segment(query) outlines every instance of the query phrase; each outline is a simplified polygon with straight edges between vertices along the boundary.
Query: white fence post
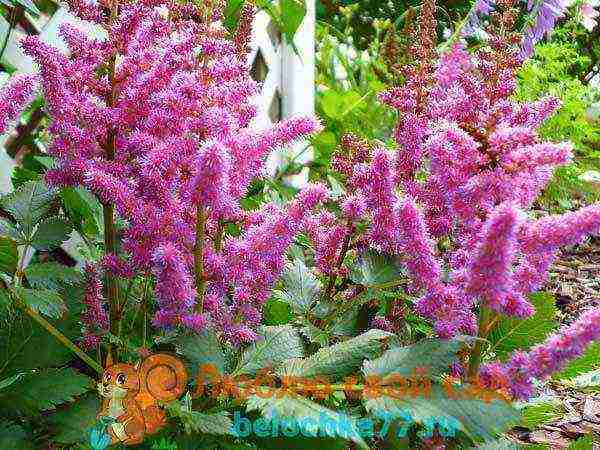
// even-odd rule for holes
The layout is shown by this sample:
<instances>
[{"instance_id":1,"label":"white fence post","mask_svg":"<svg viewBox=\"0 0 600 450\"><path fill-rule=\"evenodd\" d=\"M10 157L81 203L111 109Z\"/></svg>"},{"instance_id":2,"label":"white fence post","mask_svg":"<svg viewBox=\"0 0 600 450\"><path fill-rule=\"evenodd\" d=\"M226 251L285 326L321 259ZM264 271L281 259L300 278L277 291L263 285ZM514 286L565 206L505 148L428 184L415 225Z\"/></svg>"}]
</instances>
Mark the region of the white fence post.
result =
<instances>
[{"instance_id":1,"label":"white fence post","mask_svg":"<svg viewBox=\"0 0 600 450\"><path fill-rule=\"evenodd\" d=\"M295 52L293 47L282 41L281 33L266 12L259 10L254 22L249 63L255 80L262 83L261 93L257 100L259 112L254 124L258 128L264 127L281 119L293 116L310 116L314 114L314 91L315 77L314 73L315 55L315 0L306 0L307 12L301 25L294 38L294 43L298 53ZM296 161L303 164L312 158L312 151L306 148L307 142L302 142L290 149L285 149L270 156L267 162L267 170L272 176L282 164L292 157L297 156ZM290 177L287 181L298 187L306 183L308 178L308 168L298 175Z\"/></svg>"}]
</instances>

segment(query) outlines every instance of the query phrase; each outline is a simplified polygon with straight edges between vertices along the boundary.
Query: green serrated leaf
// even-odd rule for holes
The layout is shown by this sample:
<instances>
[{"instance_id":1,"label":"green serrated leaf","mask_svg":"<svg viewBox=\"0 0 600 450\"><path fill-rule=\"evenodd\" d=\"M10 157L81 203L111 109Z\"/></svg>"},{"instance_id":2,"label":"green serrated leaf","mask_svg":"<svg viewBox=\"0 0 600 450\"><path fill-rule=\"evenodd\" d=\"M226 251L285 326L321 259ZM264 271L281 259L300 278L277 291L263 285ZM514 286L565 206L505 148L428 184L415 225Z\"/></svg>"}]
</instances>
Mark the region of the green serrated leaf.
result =
<instances>
[{"instance_id":1,"label":"green serrated leaf","mask_svg":"<svg viewBox=\"0 0 600 450\"><path fill-rule=\"evenodd\" d=\"M25 270L25 275L27 280L32 287L38 289L48 289L57 290L66 285L73 285L82 282L82 275L74 268L62 265L55 262L47 262L45 263L38 263L29 265Z\"/></svg>"},{"instance_id":2,"label":"green serrated leaf","mask_svg":"<svg viewBox=\"0 0 600 450\"><path fill-rule=\"evenodd\" d=\"M322 287L319 281L302 260L297 259L292 262L288 263L282 273L281 278L283 289L275 292L276 297L289 304L297 313L302 314L306 313L312 304L317 300Z\"/></svg>"},{"instance_id":3,"label":"green serrated leaf","mask_svg":"<svg viewBox=\"0 0 600 450\"><path fill-rule=\"evenodd\" d=\"M262 322L266 325L284 325L292 321L294 317L293 315L291 306L287 303L270 298L265 305L263 313L264 318Z\"/></svg>"},{"instance_id":4,"label":"green serrated leaf","mask_svg":"<svg viewBox=\"0 0 600 450\"><path fill-rule=\"evenodd\" d=\"M17 189L24 184L28 182L37 180L40 178L40 174L32 170L24 168L19 166L15 166L12 172L11 177L11 181L14 188Z\"/></svg>"},{"instance_id":5,"label":"green serrated leaf","mask_svg":"<svg viewBox=\"0 0 600 450\"><path fill-rule=\"evenodd\" d=\"M551 421L561 416L555 405L551 403L540 403L525 407L522 411L522 425L530 429L534 429L543 424Z\"/></svg>"},{"instance_id":6,"label":"green serrated leaf","mask_svg":"<svg viewBox=\"0 0 600 450\"><path fill-rule=\"evenodd\" d=\"M235 371L235 375L247 374L248 375L255 375L262 369L266 367L278 365L289 359L301 357L305 354L301 338L298 332L294 327L287 325L281 326L263 326L259 328L259 332L263 339L253 344L245 350Z\"/></svg>"},{"instance_id":7,"label":"green serrated leaf","mask_svg":"<svg viewBox=\"0 0 600 450\"><path fill-rule=\"evenodd\" d=\"M250 396L247 401L247 411L259 411L268 421L275 420L289 419L306 424L309 419L311 423L307 434L342 438L353 441L362 449L370 449L360 435L356 423L356 419L342 412L334 411L300 396L278 395L265 398L257 396Z\"/></svg>"},{"instance_id":8,"label":"green serrated leaf","mask_svg":"<svg viewBox=\"0 0 600 450\"><path fill-rule=\"evenodd\" d=\"M46 316L57 319L63 316L67 309L62 297L56 292L48 289L38 289L16 288L16 291L19 296L26 304L39 313Z\"/></svg>"},{"instance_id":9,"label":"green serrated leaf","mask_svg":"<svg viewBox=\"0 0 600 450\"><path fill-rule=\"evenodd\" d=\"M5 219L0 218L0 236L14 240L18 243L21 243L25 241L25 237L23 235L16 226L9 221Z\"/></svg>"},{"instance_id":10,"label":"green serrated leaf","mask_svg":"<svg viewBox=\"0 0 600 450\"><path fill-rule=\"evenodd\" d=\"M179 338L176 344L177 352L185 357L192 376L195 376L200 366L204 364L211 364L215 366L221 374L226 373L226 357L222 347L214 333L207 331L205 333L185 335Z\"/></svg>"},{"instance_id":11,"label":"green serrated leaf","mask_svg":"<svg viewBox=\"0 0 600 450\"><path fill-rule=\"evenodd\" d=\"M0 271L1 271L10 275L13 275L17 267L18 259L17 246L15 242L11 239L7 237L0 236Z\"/></svg>"},{"instance_id":12,"label":"green serrated leaf","mask_svg":"<svg viewBox=\"0 0 600 450\"><path fill-rule=\"evenodd\" d=\"M88 391L92 387L91 379L77 372L71 368L49 369L45 371L28 375L15 384L9 392L4 391L0 393L0 403L4 407L25 414L36 414L42 411L53 409L62 404L74 401L76 397Z\"/></svg>"},{"instance_id":13,"label":"green serrated leaf","mask_svg":"<svg viewBox=\"0 0 600 450\"><path fill-rule=\"evenodd\" d=\"M350 276L351 280L356 283L369 287L374 287L388 284L397 281L402 275L402 270L393 257L371 250L359 255L356 263L353 267Z\"/></svg>"},{"instance_id":14,"label":"green serrated leaf","mask_svg":"<svg viewBox=\"0 0 600 450\"><path fill-rule=\"evenodd\" d=\"M96 423L98 413L100 409L100 402L97 394L91 393L83 396L79 399L66 407L57 411L49 417L49 421L52 426L52 430L57 434L53 437L54 441L61 444L71 444L88 442L88 430Z\"/></svg>"},{"instance_id":15,"label":"green serrated leaf","mask_svg":"<svg viewBox=\"0 0 600 450\"><path fill-rule=\"evenodd\" d=\"M293 45L294 37L302 22L306 14L306 7L305 0L280 0L281 18L281 30L289 45Z\"/></svg>"},{"instance_id":16,"label":"green serrated leaf","mask_svg":"<svg viewBox=\"0 0 600 450\"><path fill-rule=\"evenodd\" d=\"M86 190L82 188L63 188L60 194L62 198L65 213L74 225L76 229L87 235L96 236L102 228L102 206L96 197Z\"/></svg>"},{"instance_id":17,"label":"green serrated leaf","mask_svg":"<svg viewBox=\"0 0 600 450\"><path fill-rule=\"evenodd\" d=\"M188 392L181 400L172 402L167 407L170 415L180 419L187 434L197 432L207 434L227 435L231 434L233 423L227 411L222 411L212 414L208 414L193 410L191 398Z\"/></svg>"},{"instance_id":18,"label":"green serrated leaf","mask_svg":"<svg viewBox=\"0 0 600 450\"><path fill-rule=\"evenodd\" d=\"M32 238L31 244L38 250L46 250L51 249L60 245L69 238L72 228L66 220L57 217L53 217L40 221L37 229Z\"/></svg>"},{"instance_id":19,"label":"green serrated leaf","mask_svg":"<svg viewBox=\"0 0 600 450\"><path fill-rule=\"evenodd\" d=\"M488 441L494 439L518 423L520 416L519 412L505 401L499 400L486 401L473 396L461 395L455 397L451 395L441 386L433 384L428 396L410 396L395 398L384 395L376 396L372 398L365 398L364 403L366 410L378 417L405 417L409 413L413 423L426 423L431 420L438 422L443 421L449 421L460 424L459 428L474 440Z\"/></svg>"},{"instance_id":20,"label":"green serrated leaf","mask_svg":"<svg viewBox=\"0 0 600 450\"><path fill-rule=\"evenodd\" d=\"M596 342L589 345L582 356L570 362L565 369L553 376L554 379L559 380L571 379L579 375L599 369L600 369L600 342Z\"/></svg>"},{"instance_id":21,"label":"green serrated leaf","mask_svg":"<svg viewBox=\"0 0 600 450\"><path fill-rule=\"evenodd\" d=\"M384 346L393 335L385 331L373 329L358 336L336 344L332 346L319 349L316 353L305 359L296 359L288 361L278 370L280 374L307 378L319 375L336 379L351 373L361 366L362 362L366 359L375 357L383 351Z\"/></svg>"},{"instance_id":22,"label":"green serrated leaf","mask_svg":"<svg viewBox=\"0 0 600 450\"><path fill-rule=\"evenodd\" d=\"M30 438L22 427L7 422L0 423L0 448L10 450L35 450Z\"/></svg>"},{"instance_id":23,"label":"green serrated leaf","mask_svg":"<svg viewBox=\"0 0 600 450\"><path fill-rule=\"evenodd\" d=\"M49 210L55 195L55 191L50 189L41 181L33 181L24 184L18 189L2 198L0 203L5 210L11 214L14 219L26 229L31 229Z\"/></svg>"},{"instance_id":24,"label":"green serrated leaf","mask_svg":"<svg viewBox=\"0 0 600 450\"><path fill-rule=\"evenodd\" d=\"M519 450L520 446L516 443L507 439L501 439L490 442L488 442L480 446L475 447L472 449L481 450Z\"/></svg>"},{"instance_id":25,"label":"green serrated leaf","mask_svg":"<svg viewBox=\"0 0 600 450\"><path fill-rule=\"evenodd\" d=\"M39 16L40 15L40 11L39 10L34 3L30 0L12 0L16 6L17 5L18 5L22 7L35 16Z\"/></svg>"},{"instance_id":26,"label":"green serrated leaf","mask_svg":"<svg viewBox=\"0 0 600 450\"><path fill-rule=\"evenodd\" d=\"M242 8L246 0L228 0L227 5L225 9L223 23L226 29L232 32L235 30L239 19L239 15Z\"/></svg>"},{"instance_id":27,"label":"green serrated leaf","mask_svg":"<svg viewBox=\"0 0 600 450\"><path fill-rule=\"evenodd\" d=\"M38 324L17 313L8 324L0 326L0 361L4 361L6 365L1 375L6 376L35 369L60 366L70 361L73 357L72 352L63 345ZM80 336L80 327L76 316L69 314L66 318L54 324L61 332L71 339ZM74 302L78 301L78 296L72 295L68 297Z\"/></svg>"},{"instance_id":28,"label":"green serrated leaf","mask_svg":"<svg viewBox=\"0 0 600 450\"><path fill-rule=\"evenodd\" d=\"M435 376L447 372L452 364L457 361L457 354L464 342L462 340L456 339L449 341L443 341L435 339L426 339L412 345L403 347L392 348L376 359L364 362L363 367L363 371L365 375L377 375L383 377L387 376L391 374L396 374L407 377L413 375L414 371L421 368L425 368L430 376Z\"/></svg>"},{"instance_id":29,"label":"green serrated leaf","mask_svg":"<svg viewBox=\"0 0 600 450\"><path fill-rule=\"evenodd\" d=\"M594 438L592 434L589 435L581 438L571 444L567 449L568 450L593 450L594 442L595 444Z\"/></svg>"},{"instance_id":30,"label":"green serrated leaf","mask_svg":"<svg viewBox=\"0 0 600 450\"><path fill-rule=\"evenodd\" d=\"M511 352L517 349L526 349L536 344L545 340L548 335L556 328L557 324L555 319L556 311L555 300L553 294L543 293L535 293L529 297L536 309L534 316L524 320L513 318L503 317L490 333L488 338L490 342L490 347L489 351L495 353L499 359L505 359Z\"/></svg>"}]
</instances>

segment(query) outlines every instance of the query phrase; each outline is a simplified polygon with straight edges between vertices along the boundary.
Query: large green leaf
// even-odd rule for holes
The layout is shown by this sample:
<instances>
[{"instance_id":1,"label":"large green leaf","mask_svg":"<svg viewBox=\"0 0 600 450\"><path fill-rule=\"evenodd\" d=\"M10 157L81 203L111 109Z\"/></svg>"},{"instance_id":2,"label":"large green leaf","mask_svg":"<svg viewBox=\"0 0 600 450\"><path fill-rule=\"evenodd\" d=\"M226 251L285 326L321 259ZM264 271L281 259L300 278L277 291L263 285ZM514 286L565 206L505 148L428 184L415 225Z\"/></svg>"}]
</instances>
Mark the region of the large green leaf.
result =
<instances>
[{"instance_id":1,"label":"large green leaf","mask_svg":"<svg viewBox=\"0 0 600 450\"><path fill-rule=\"evenodd\" d=\"M10 238L20 243L25 241L25 237L17 227L12 223L6 219L0 218L0 235L4 238Z\"/></svg>"},{"instance_id":2,"label":"large green leaf","mask_svg":"<svg viewBox=\"0 0 600 450\"><path fill-rule=\"evenodd\" d=\"M289 44L293 44L294 37L302 22L306 14L306 7L305 0L280 0L281 20L281 30L286 39Z\"/></svg>"},{"instance_id":3,"label":"large green leaf","mask_svg":"<svg viewBox=\"0 0 600 450\"><path fill-rule=\"evenodd\" d=\"M8 450L34 450L34 446L26 432L19 426L3 421L0 425L0 448Z\"/></svg>"},{"instance_id":4,"label":"large green leaf","mask_svg":"<svg viewBox=\"0 0 600 450\"><path fill-rule=\"evenodd\" d=\"M32 181L23 185L18 189L2 198L0 203L4 209L10 213L17 222L27 229L31 229L49 210L55 195L55 191L50 189L41 181Z\"/></svg>"},{"instance_id":5,"label":"large green leaf","mask_svg":"<svg viewBox=\"0 0 600 450\"><path fill-rule=\"evenodd\" d=\"M18 256L16 243L11 239L7 237L0 236L0 271L12 275L15 271L17 266L18 260Z\"/></svg>"},{"instance_id":6,"label":"large green leaf","mask_svg":"<svg viewBox=\"0 0 600 450\"><path fill-rule=\"evenodd\" d=\"M314 354L307 358L288 361L279 370L280 374L307 378L319 375L336 379L349 374L359 368L365 359L373 358L380 354L387 342L393 335L385 331L373 329L355 337L328 347L321 348Z\"/></svg>"},{"instance_id":7,"label":"large green leaf","mask_svg":"<svg viewBox=\"0 0 600 450\"><path fill-rule=\"evenodd\" d=\"M370 250L360 255L352 269L350 277L353 282L366 286L373 287L388 284L398 280L403 274L401 267L394 258L388 255Z\"/></svg>"},{"instance_id":8,"label":"large green leaf","mask_svg":"<svg viewBox=\"0 0 600 450\"><path fill-rule=\"evenodd\" d=\"M45 289L37 289L17 288L16 291L19 296L26 304L39 313L46 316L57 319L61 317L67 310L66 306L61 296L56 291Z\"/></svg>"},{"instance_id":9,"label":"large green leaf","mask_svg":"<svg viewBox=\"0 0 600 450\"><path fill-rule=\"evenodd\" d=\"M288 359L301 357L305 354L301 337L298 332L294 327L287 325L280 326L263 326L259 329L262 339L255 343L245 350L235 371L235 375L255 375L262 369L266 367L277 366Z\"/></svg>"},{"instance_id":10,"label":"large green leaf","mask_svg":"<svg viewBox=\"0 0 600 450\"><path fill-rule=\"evenodd\" d=\"M277 297L291 306L295 312L302 314L306 313L313 303L317 300L322 287L321 283L305 264L302 260L297 259L292 262L288 263L282 273L281 278L283 289L275 292Z\"/></svg>"},{"instance_id":11,"label":"large green leaf","mask_svg":"<svg viewBox=\"0 0 600 450\"><path fill-rule=\"evenodd\" d=\"M424 368L430 376L435 376L448 371L453 362L457 361L457 354L464 342L460 339L456 339L449 341L445 341L433 339L425 339L409 346L392 348L376 359L364 362L363 371L365 375L375 375L383 377L393 374L397 374L406 377L412 376L415 370Z\"/></svg>"},{"instance_id":12,"label":"large green leaf","mask_svg":"<svg viewBox=\"0 0 600 450\"><path fill-rule=\"evenodd\" d=\"M365 449L369 448L361 436L356 423L356 419L342 412L332 410L300 396L279 395L250 396L247 401L247 411L259 411L269 421L280 421L284 419L293 421L298 425L306 425L305 430L306 434L343 438L353 441L361 448ZM308 421L312 422L309 427Z\"/></svg>"},{"instance_id":13,"label":"large green leaf","mask_svg":"<svg viewBox=\"0 0 600 450\"><path fill-rule=\"evenodd\" d=\"M48 250L60 245L69 238L72 228L66 220L56 217L53 217L40 221L37 229L32 238L32 245L39 250Z\"/></svg>"},{"instance_id":14,"label":"large green leaf","mask_svg":"<svg viewBox=\"0 0 600 450\"><path fill-rule=\"evenodd\" d=\"M40 15L40 11L39 10L34 3L30 0L11 0L14 4L15 5L20 6L27 10L27 11L35 16L39 16Z\"/></svg>"},{"instance_id":15,"label":"large green leaf","mask_svg":"<svg viewBox=\"0 0 600 450\"><path fill-rule=\"evenodd\" d=\"M186 433L190 433L197 432L207 434L227 435L231 433L233 423L227 411L222 411L211 414L203 413L192 409L191 397L187 393L181 400L172 402L168 405L168 410L170 415L179 419L184 426Z\"/></svg>"},{"instance_id":16,"label":"large green leaf","mask_svg":"<svg viewBox=\"0 0 600 450\"><path fill-rule=\"evenodd\" d=\"M507 439L500 439L485 443L486 444L473 448L479 450L519 450L520 446L516 443Z\"/></svg>"},{"instance_id":17,"label":"large green leaf","mask_svg":"<svg viewBox=\"0 0 600 450\"><path fill-rule=\"evenodd\" d=\"M63 188L61 191L61 196L63 200L64 211L74 225L76 229L88 235L97 235L102 228L102 206L98 200L89 192L82 188Z\"/></svg>"},{"instance_id":18,"label":"large green leaf","mask_svg":"<svg viewBox=\"0 0 600 450\"><path fill-rule=\"evenodd\" d=\"M544 402L525 407L522 411L522 425L532 430L543 424L554 420L560 417L561 414L558 407L551 403Z\"/></svg>"},{"instance_id":19,"label":"large green leaf","mask_svg":"<svg viewBox=\"0 0 600 450\"><path fill-rule=\"evenodd\" d=\"M494 439L518 423L520 419L520 413L508 403L501 400L491 400L487 401L468 395L468 391L456 396L448 393L444 387L433 384L428 396L410 396L395 398L384 395L375 396L364 399L365 409L377 417L396 417L401 418L410 415L411 423L426 423L431 420L438 422L450 422L458 425L460 430L469 435L472 439L486 441Z\"/></svg>"},{"instance_id":20,"label":"large green leaf","mask_svg":"<svg viewBox=\"0 0 600 450\"><path fill-rule=\"evenodd\" d=\"M226 28L231 32L235 31L239 19L239 15L242 8L246 0L228 0L225 10L223 23Z\"/></svg>"},{"instance_id":21,"label":"large green leaf","mask_svg":"<svg viewBox=\"0 0 600 450\"><path fill-rule=\"evenodd\" d=\"M82 442L87 442L88 436L87 431L97 422L97 415L100 409L100 402L97 393L90 393L83 396L76 401L63 408L58 410L49 417L49 421L52 426L52 430L57 434L52 438L55 442L63 444L72 444Z\"/></svg>"},{"instance_id":22,"label":"large green leaf","mask_svg":"<svg viewBox=\"0 0 600 450\"><path fill-rule=\"evenodd\" d=\"M4 362L5 366L0 375L4 377L25 371L41 368L56 367L64 364L73 359L73 354L53 336L31 319L16 312L11 321L0 326L0 361ZM70 339L75 339L80 336L80 328L77 317L73 314L69 314L60 321L53 324ZM78 296L70 294L72 299L74 304Z\"/></svg>"},{"instance_id":23,"label":"large green leaf","mask_svg":"<svg viewBox=\"0 0 600 450\"><path fill-rule=\"evenodd\" d=\"M600 342L596 342L589 345L582 356L570 362L565 369L553 376L554 379L561 380L573 378L579 375L599 369L600 369Z\"/></svg>"},{"instance_id":24,"label":"large green leaf","mask_svg":"<svg viewBox=\"0 0 600 450\"><path fill-rule=\"evenodd\" d=\"M594 439L593 433L589 435L581 438L574 442L569 446L567 450L591 450L593 449L596 442Z\"/></svg>"},{"instance_id":25,"label":"large green leaf","mask_svg":"<svg viewBox=\"0 0 600 450\"><path fill-rule=\"evenodd\" d=\"M45 263L38 263L29 265L25 270L26 279L33 288L42 289L50 289L57 290L67 285L72 285L82 282L82 275L76 269L53 262L47 262Z\"/></svg>"},{"instance_id":26,"label":"large green leaf","mask_svg":"<svg viewBox=\"0 0 600 450\"><path fill-rule=\"evenodd\" d=\"M178 353L184 356L189 365L193 376L196 374L200 366L204 364L214 365L221 374L226 373L227 365L226 357L222 347L214 333L208 331L201 334L195 334L185 335L179 338L176 347Z\"/></svg>"},{"instance_id":27,"label":"large green leaf","mask_svg":"<svg viewBox=\"0 0 600 450\"><path fill-rule=\"evenodd\" d=\"M49 369L45 371L29 374L13 385L11 391L0 391L0 405L5 409L12 410L28 414L35 414L41 411L52 409L62 404L74 401L76 397L88 391L92 387L91 379L74 371L71 367L61 369Z\"/></svg>"},{"instance_id":28,"label":"large green leaf","mask_svg":"<svg viewBox=\"0 0 600 450\"><path fill-rule=\"evenodd\" d=\"M490 347L489 351L495 353L497 357L501 359L505 358L513 351L517 349L526 349L545 340L548 335L556 328L557 324L555 319L556 311L555 300L552 294L546 293L535 293L529 297L536 309L536 313L531 317L525 320L515 318L503 317L489 334Z\"/></svg>"}]
</instances>

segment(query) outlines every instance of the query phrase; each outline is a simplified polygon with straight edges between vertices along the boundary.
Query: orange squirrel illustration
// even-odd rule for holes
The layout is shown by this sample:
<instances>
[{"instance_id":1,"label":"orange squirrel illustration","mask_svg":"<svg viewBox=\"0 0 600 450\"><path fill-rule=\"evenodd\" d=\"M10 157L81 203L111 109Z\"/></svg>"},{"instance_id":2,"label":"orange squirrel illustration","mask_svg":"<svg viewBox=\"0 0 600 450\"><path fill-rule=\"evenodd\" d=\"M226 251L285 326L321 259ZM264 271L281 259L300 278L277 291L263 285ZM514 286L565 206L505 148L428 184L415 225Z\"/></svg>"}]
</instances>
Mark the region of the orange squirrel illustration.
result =
<instances>
[{"instance_id":1,"label":"orange squirrel illustration","mask_svg":"<svg viewBox=\"0 0 600 450\"><path fill-rule=\"evenodd\" d=\"M103 399L99 418L107 418L115 420L108 426L107 431L111 439L111 444L120 443L128 445L141 443L146 435L155 433L166 424L166 414L158 402L168 402L176 399L185 392L188 376L184 365L179 359L167 354L154 354L135 365L121 363L113 364L112 358L108 358L102 380L98 385L98 390Z\"/></svg>"}]
</instances>

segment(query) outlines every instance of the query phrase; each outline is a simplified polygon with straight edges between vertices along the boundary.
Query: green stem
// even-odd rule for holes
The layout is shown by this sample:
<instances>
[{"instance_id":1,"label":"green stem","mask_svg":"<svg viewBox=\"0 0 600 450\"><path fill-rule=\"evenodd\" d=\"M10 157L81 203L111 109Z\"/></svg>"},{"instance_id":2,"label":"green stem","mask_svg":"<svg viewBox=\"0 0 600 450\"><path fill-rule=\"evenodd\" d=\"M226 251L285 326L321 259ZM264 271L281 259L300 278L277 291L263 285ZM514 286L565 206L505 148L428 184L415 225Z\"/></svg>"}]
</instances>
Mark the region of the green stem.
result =
<instances>
[{"instance_id":1,"label":"green stem","mask_svg":"<svg viewBox=\"0 0 600 450\"><path fill-rule=\"evenodd\" d=\"M9 27L9 28L4 39L2 47L0 51L0 63L1 63L3 56L8 44L12 31L14 28L16 24L17 11L18 7L13 7L10 18Z\"/></svg>"},{"instance_id":2,"label":"green stem","mask_svg":"<svg viewBox=\"0 0 600 450\"><path fill-rule=\"evenodd\" d=\"M109 307L111 331L114 335L118 335L120 317L120 307L118 297L118 285L115 276L108 271L106 275L107 293L107 299ZM105 254L116 254L116 233L114 221L114 205L106 202L103 206L104 226L104 234Z\"/></svg>"},{"instance_id":3,"label":"green stem","mask_svg":"<svg viewBox=\"0 0 600 450\"><path fill-rule=\"evenodd\" d=\"M122 311L119 304L117 279L112 273L107 273L107 300L109 307L110 328L113 335L118 335L122 318ZM108 202L103 204L104 232L105 254L111 253L116 255L117 251L117 246L114 204ZM116 50L112 55L109 61L108 73L111 89L106 98L107 106L112 107L116 106L117 96L117 85L115 77L117 56ZM116 151L116 131L112 127L108 132L106 146L106 159L110 161L114 160ZM111 1L110 23L112 24L116 20L118 13L118 0Z\"/></svg>"},{"instance_id":4,"label":"green stem","mask_svg":"<svg viewBox=\"0 0 600 450\"><path fill-rule=\"evenodd\" d=\"M9 286L6 286L14 299L16 304L29 316L45 329L49 333L55 337L60 343L69 349L85 362L93 369L100 374L103 372L102 367L61 332L36 311L24 302L19 296L16 291Z\"/></svg>"},{"instance_id":5,"label":"green stem","mask_svg":"<svg viewBox=\"0 0 600 450\"><path fill-rule=\"evenodd\" d=\"M481 304L478 325L478 337L469 358L469 368L468 373L470 377L474 377L478 372L482 359L484 347L489 329L489 325L493 319L493 315L492 311L482 305Z\"/></svg>"},{"instance_id":6,"label":"green stem","mask_svg":"<svg viewBox=\"0 0 600 450\"><path fill-rule=\"evenodd\" d=\"M51 334L62 344L68 348L93 369L100 374L103 372L103 368L94 360L84 352L62 333L51 324L38 313L30 307L22 305L26 313L43 327Z\"/></svg>"},{"instance_id":7,"label":"green stem","mask_svg":"<svg viewBox=\"0 0 600 450\"><path fill-rule=\"evenodd\" d=\"M194 258L195 278L196 290L197 288L198 302L196 308L197 312L201 313L203 312L204 292L205 288L204 273L203 254L205 238L205 229L207 217L206 211L202 205L199 205L197 209L196 220L196 238L194 250Z\"/></svg>"},{"instance_id":8,"label":"green stem","mask_svg":"<svg viewBox=\"0 0 600 450\"><path fill-rule=\"evenodd\" d=\"M340 253L336 265L337 269L341 268L344 261L346 255L350 247L350 242L353 234L352 229L352 222L349 220L347 226L348 230L344 239ZM325 293L325 298L327 299L332 300L332 293L336 283L337 275L334 273L330 275L328 284Z\"/></svg>"},{"instance_id":9,"label":"green stem","mask_svg":"<svg viewBox=\"0 0 600 450\"><path fill-rule=\"evenodd\" d=\"M85 362L93 369L97 372L101 374L103 371L102 367L82 350L60 331L26 303L18 294L14 287L0 280L0 288L6 289L15 301L15 304L21 308L26 314L34 320L53 336L62 344L69 349ZM24 270L25 260L30 246L26 246L21 255L18 264L18 268L13 278L13 282L16 287L21 285Z\"/></svg>"}]
</instances>

